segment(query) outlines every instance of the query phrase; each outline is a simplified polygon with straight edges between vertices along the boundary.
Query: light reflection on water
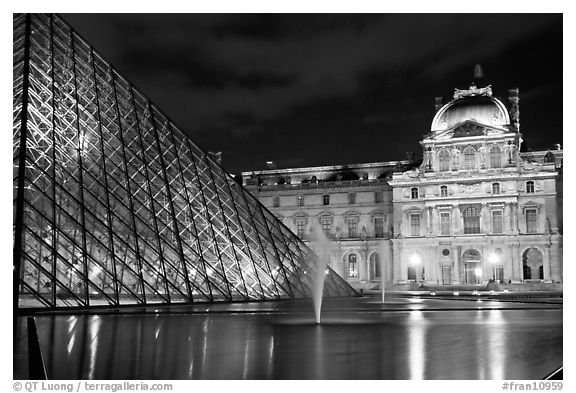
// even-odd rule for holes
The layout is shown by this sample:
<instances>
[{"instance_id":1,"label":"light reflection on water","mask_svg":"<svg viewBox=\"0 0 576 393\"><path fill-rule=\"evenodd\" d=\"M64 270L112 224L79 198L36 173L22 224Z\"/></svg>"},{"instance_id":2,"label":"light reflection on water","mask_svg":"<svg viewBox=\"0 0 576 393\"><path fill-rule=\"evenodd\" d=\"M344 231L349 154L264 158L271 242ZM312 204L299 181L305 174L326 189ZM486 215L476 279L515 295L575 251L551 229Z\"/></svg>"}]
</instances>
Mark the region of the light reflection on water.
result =
<instances>
[{"instance_id":1,"label":"light reflection on water","mask_svg":"<svg viewBox=\"0 0 576 393\"><path fill-rule=\"evenodd\" d=\"M410 378L412 380L425 380L426 348L425 335L426 325L426 321L421 311L415 310L410 313L408 329L409 350L410 364L409 362Z\"/></svg>"},{"instance_id":2,"label":"light reflection on water","mask_svg":"<svg viewBox=\"0 0 576 393\"><path fill-rule=\"evenodd\" d=\"M394 312L369 312L332 309L324 315L322 325L316 326L312 311L292 310L283 313L207 314L134 314L89 316L36 316L38 332L47 366L49 378L56 379L531 379L542 377L562 363L562 310L472 310L446 310L433 312L416 309L407 301L408 308Z\"/></svg>"}]
</instances>

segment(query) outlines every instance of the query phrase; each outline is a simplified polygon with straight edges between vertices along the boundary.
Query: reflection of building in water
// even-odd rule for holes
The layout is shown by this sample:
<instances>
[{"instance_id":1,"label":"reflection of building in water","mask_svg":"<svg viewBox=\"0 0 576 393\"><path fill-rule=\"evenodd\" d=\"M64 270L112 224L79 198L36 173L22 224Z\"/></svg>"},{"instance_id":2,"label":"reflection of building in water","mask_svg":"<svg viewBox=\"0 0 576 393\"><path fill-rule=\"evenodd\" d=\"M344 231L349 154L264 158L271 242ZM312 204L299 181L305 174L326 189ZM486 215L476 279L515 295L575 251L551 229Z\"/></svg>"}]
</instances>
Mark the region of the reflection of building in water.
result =
<instances>
[{"instance_id":1,"label":"reflection of building in water","mask_svg":"<svg viewBox=\"0 0 576 393\"><path fill-rule=\"evenodd\" d=\"M420 142L424 152L422 161L384 162L341 166L265 170L243 173L243 182L272 212L304 240L310 241L311 226L320 226L333 243L329 258L330 265L357 288L376 288L382 276L377 260L385 258L385 280L398 284L416 282L430 284L485 284L491 280L515 283L532 281L562 282L561 221L563 152L559 146L552 150L520 153L522 138L520 131L518 89L509 90L509 107L493 96L491 87L478 88L473 84L469 89L455 91L454 98L444 106L438 98L431 129ZM319 246L311 242L313 249Z\"/></svg>"}]
</instances>

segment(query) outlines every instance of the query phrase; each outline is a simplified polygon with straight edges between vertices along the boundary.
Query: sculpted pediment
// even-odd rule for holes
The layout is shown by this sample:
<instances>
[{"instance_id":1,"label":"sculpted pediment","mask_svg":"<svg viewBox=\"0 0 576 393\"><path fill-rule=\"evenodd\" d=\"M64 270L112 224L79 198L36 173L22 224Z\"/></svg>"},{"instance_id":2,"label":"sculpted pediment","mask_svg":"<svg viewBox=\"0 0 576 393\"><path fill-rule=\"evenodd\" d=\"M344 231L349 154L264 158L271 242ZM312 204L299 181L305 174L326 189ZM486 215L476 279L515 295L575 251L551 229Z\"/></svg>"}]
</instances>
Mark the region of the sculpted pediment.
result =
<instances>
[{"instance_id":1,"label":"sculpted pediment","mask_svg":"<svg viewBox=\"0 0 576 393\"><path fill-rule=\"evenodd\" d=\"M467 122L463 124L456 127L453 131L453 137L456 138L462 137L479 136L483 136L487 134L486 127L471 122Z\"/></svg>"},{"instance_id":2,"label":"sculpted pediment","mask_svg":"<svg viewBox=\"0 0 576 393\"><path fill-rule=\"evenodd\" d=\"M471 120L467 120L460 123L449 129L439 132L431 138L437 141L442 141L454 138L458 138L478 136L490 136L501 135L505 133L505 130L489 127Z\"/></svg>"}]
</instances>

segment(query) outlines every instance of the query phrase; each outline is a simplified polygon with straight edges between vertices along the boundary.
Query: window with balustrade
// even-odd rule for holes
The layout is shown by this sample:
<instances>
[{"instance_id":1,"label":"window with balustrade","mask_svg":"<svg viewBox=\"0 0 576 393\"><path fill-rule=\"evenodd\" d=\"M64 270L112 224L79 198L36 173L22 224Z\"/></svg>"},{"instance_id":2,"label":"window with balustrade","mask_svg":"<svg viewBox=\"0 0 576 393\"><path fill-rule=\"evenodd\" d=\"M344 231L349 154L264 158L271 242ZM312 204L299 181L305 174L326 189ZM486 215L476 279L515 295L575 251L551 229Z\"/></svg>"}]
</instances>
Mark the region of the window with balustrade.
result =
<instances>
[{"instance_id":1,"label":"window with balustrade","mask_svg":"<svg viewBox=\"0 0 576 393\"><path fill-rule=\"evenodd\" d=\"M420 213L411 213L409 217L410 223L410 235L413 236L420 236Z\"/></svg>"},{"instance_id":2,"label":"window with balustrade","mask_svg":"<svg viewBox=\"0 0 576 393\"><path fill-rule=\"evenodd\" d=\"M500 234L503 233L503 211L501 210L494 210L491 212L492 220L492 232L496 234Z\"/></svg>"},{"instance_id":3,"label":"window with balustrade","mask_svg":"<svg viewBox=\"0 0 576 393\"><path fill-rule=\"evenodd\" d=\"M450 154L448 150L441 150L438 155L439 169L439 171L449 171L450 169Z\"/></svg>"},{"instance_id":4,"label":"window with balustrade","mask_svg":"<svg viewBox=\"0 0 576 393\"><path fill-rule=\"evenodd\" d=\"M471 206L466 209L463 214L464 222L464 234L475 234L480 233L480 211L478 208Z\"/></svg>"},{"instance_id":5,"label":"window with balustrade","mask_svg":"<svg viewBox=\"0 0 576 393\"><path fill-rule=\"evenodd\" d=\"M502 153L500 147L496 146L493 146L490 150L490 164L492 168L501 168L502 166Z\"/></svg>"},{"instance_id":6,"label":"window with balustrade","mask_svg":"<svg viewBox=\"0 0 576 393\"><path fill-rule=\"evenodd\" d=\"M471 170L476 168L476 152L474 148L470 147L469 147L464 150L464 166L466 170Z\"/></svg>"}]
</instances>

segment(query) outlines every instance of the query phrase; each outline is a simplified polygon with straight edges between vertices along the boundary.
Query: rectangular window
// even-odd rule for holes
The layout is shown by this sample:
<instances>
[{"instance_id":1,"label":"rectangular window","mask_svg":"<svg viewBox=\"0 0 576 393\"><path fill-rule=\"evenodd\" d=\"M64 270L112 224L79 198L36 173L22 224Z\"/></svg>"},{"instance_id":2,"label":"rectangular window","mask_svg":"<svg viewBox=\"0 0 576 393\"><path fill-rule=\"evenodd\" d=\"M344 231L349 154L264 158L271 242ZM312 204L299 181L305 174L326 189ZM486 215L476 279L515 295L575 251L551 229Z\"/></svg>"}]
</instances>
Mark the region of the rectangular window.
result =
<instances>
[{"instance_id":1,"label":"rectangular window","mask_svg":"<svg viewBox=\"0 0 576 393\"><path fill-rule=\"evenodd\" d=\"M418 213L414 214L410 214L410 226L411 230L410 232L411 236L420 236L420 215L421 214Z\"/></svg>"},{"instance_id":2,"label":"rectangular window","mask_svg":"<svg viewBox=\"0 0 576 393\"><path fill-rule=\"evenodd\" d=\"M358 221L356 218L350 218L347 220L348 226L348 234L350 238L355 238L357 237L357 233Z\"/></svg>"},{"instance_id":3,"label":"rectangular window","mask_svg":"<svg viewBox=\"0 0 576 393\"><path fill-rule=\"evenodd\" d=\"M382 217L375 217L374 219L375 233L375 237L380 238L384 237L384 218Z\"/></svg>"},{"instance_id":4,"label":"rectangular window","mask_svg":"<svg viewBox=\"0 0 576 393\"><path fill-rule=\"evenodd\" d=\"M330 203L330 196L329 194L325 194L324 196L323 194L323 205L329 205Z\"/></svg>"},{"instance_id":5,"label":"rectangular window","mask_svg":"<svg viewBox=\"0 0 576 393\"><path fill-rule=\"evenodd\" d=\"M496 210L492 211L492 232L497 234L502 233L503 233L503 215L501 210Z\"/></svg>"},{"instance_id":6,"label":"rectangular window","mask_svg":"<svg viewBox=\"0 0 576 393\"><path fill-rule=\"evenodd\" d=\"M526 229L527 233L537 233L537 210L535 209L527 209L525 213L526 215Z\"/></svg>"},{"instance_id":7,"label":"rectangular window","mask_svg":"<svg viewBox=\"0 0 576 393\"><path fill-rule=\"evenodd\" d=\"M493 183L492 186L492 193L495 194L500 194L500 184L498 183Z\"/></svg>"},{"instance_id":8,"label":"rectangular window","mask_svg":"<svg viewBox=\"0 0 576 393\"><path fill-rule=\"evenodd\" d=\"M383 201L383 193L382 191L378 191L374 193L375 197L375 203L382 203Z\"/></svg>"},{"instance_id":9,"label":"rectangular window","mask_svg":"<svg viewBox=\"0 0 576 393\"><path fill-rule=\"evenodd\" d=\"M441 186L440 189L440 193L441 197L447 197L448 195L448 187L446 186Z\"/></svg>"},{"instance_id":10,"label":"rectangular window","mask_svg":"<svg viewBox=\"0 0 576 393\"><path fill-rule=\"evenodd\" d=\"M322 229L323 230L325 234L329 234L331 230L331 219L327 217L325 218L321 218L320 221Z\"/></svg>"},{"instance_id":11,"label":"rectangular window","mask_svg":"<svg viewBox=\"0 0 576 393\"><path fill-rule=\"evenodd\" d=\"M411 191L411 199L418 199L418 188L412 188Z\"/></svg>"},{"instance_id":12,"label":"rectangular window","mask_svg":"<svg viewBox=\"0 0 576 393\"><path fill-rule=\"evenodd\" d=\"M448 212L441 212L440 215L440 234L443 235L450 235L451 233L451 214Z\"/></svg>"},{"instance_id":13,"label":"rectangular window","mask_svg":"<svg viewBox=\"0 0 576 393\"><path fill-rule=\"evenodd\" d=\"M532 181L527 181L526 184L526 193L534 193L534 182Z\"/></svg>"},{"instance_id":14,"label":"rectangular window","mask_svg":"<svg viewBox=\"0 0 576 393\"><path fill-rule=\"evenodd\" d=\"M297 197L297 200L298 206L304 206L304 197L305 196L301 195Z\"/></svg>"},{"instance_id":15,"label":"rectangular window","mask_svg":"<svg viewBox=\"0 0 576 393\"><path fill-rule=\"evenodd\" d=\"M296 225L297 223L297 234L299 238L303 239L305 234L306 228L306 220L297 220Z\"/></svg>"},{"instance_id":16,"label":"rectangular window","mask_svg":"<svg viewBox=\"0 0 576 393\"><path fill-rule=\"evenodd\" d=\"M279 207L280 205L280 198L276 196L276 197L273 198L273 207Z\"/></svg>"},{"instance_id":17,"label":"rectangular window","mask_svg":"<svg viewBox=\"0 0 576 393\"><path fill-rule=\"evenodd\" d=\"M356 193L349 193L348 196L348 200L349 204L355 204L356 202Z\"/></svg>"}]
</instances>

